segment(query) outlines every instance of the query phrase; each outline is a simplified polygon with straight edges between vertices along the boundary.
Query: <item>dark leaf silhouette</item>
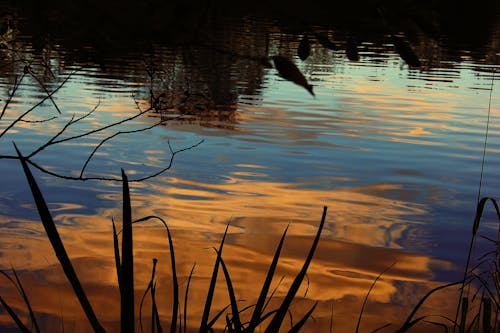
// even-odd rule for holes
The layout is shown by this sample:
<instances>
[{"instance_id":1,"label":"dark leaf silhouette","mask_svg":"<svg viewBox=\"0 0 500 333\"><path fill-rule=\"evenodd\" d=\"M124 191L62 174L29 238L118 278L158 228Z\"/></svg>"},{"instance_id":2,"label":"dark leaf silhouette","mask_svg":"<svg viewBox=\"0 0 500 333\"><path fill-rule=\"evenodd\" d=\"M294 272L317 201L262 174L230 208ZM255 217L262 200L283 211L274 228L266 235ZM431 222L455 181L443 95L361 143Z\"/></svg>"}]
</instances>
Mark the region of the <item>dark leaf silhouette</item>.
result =
<instances>
[{"instance_id":1,"label":"dark leaf silhouette","mask_svg":"<svg viewBox=\"0 0 500 333\"><path fill-rule=\"evenodd\" d=\"M357 41L353 38L349 38L346 43L346 50L345 50L347 58L351 61L359 61L359 54L357 45Z\"/></svg>"},{"instance_id":2,"label":"dark leaf silhouette","mask_svg":"<svg viewBox=\"0 0 500 333\"><path fill-rule=\"evenodd\" d=\"M122 168L121 172L122 176L123 214L122 250L121 267L120 271L121 275L119 281L121 280L120 292L121 306L121 332L129 332L129 329L135 327L135 322L134 317L135 313L134 304L134 283L133 246L132 223L132 219L130 193L128 182L128 178Z\"/></svg>"},{"instance_id":3,"label":"dark leaf silhouette","mask_svg":"<svg viewBox=\"0 0 500 333\"><path fill-rule=\"evenodd\" d=\"M421 65L420 61L415 53L409 44L406 40L400 37L393 35L392 34L391 39L395 47L396 51L405 62L411 67L420 67Z\"/></svg>"},{"instance_id":4,"label":"dark leaf silhouette","mask_svg":"<svg viewBox=\"0 0 500 333\"><path fill-rule=\"evenodd\" d=\"M302 61L306 60L309 57L311 49L309 39L307 34L305 34L301 40L298 47L297 52L297 54Z\"/></svg>"},{"instance_id":5,"label":"dark leaf silhouette","mask_svg":"<svg viewBox=\"0 0 500 333\"><path fill-rule=\"evenodd\" d=\"M307 270L311 262L319 241L320 240L320 236L324 226L327 212L327 208L325 205L323 212L320 224L312 245L309 252L307 257L300 271L295 278L290 287L281 305L272 319L265 331L265 333L271 333L278 332L283 322L285 317L289 310L291 304L299 288L306 275ZM308 318L309 314L303 319L304 321Z\"/></svg>"},{"instance_id":6,"label":"dark leaf silhouette","mask_svg":"<svg viewBox=\"0 0 500 333\"><path fill-rule=\"evenodd\" d=\"M29 333L31 332L29 328L25 325L15 312L7 303L1 296L0 298L0 304L2 304L5 310L11 317L15 322L20 331L21 332L25 333Z\"/></svg>"},{"instance_id":7,"label":"dark leaf silhouette","mask_svg":"<svg viewBox=\"0 0 500 333\"><path fill-rule=\"evenodd\" d=\"M322 33L316 33L314 34L317 41L324 47L331 50L338 50L338 48L336 44L330 40L328 36L326 34Z\"/></svg>"},{"instance_id":8,"label":"dark leaf silhouette","mask_svg":"<svg viewBox=\"0 0 500 333\"><path fill-rule=\"evenodd\" d=\"M25 158L14 144L17 153L33 196L41 221L57 258L79 301L81 306L87 317L90 324L95 332L105 332L104 328L100 324L79 280L63 244L46 202L36 181L28 166L28 163Z\"/></svg>"},{"instance_id":9,"label":"dark leaf silhouette","mask_svg":"<svg viewBox=\"0 0 500 333\"><path fill-rule=\"evenodd\" d=\"M283 78L303 87L312 95L315 96L312 85L309 84L303 74L291 60L283 56L278 56L271 57L274 63L275 67L278 72Z\"/></svg>"}]
</instances>

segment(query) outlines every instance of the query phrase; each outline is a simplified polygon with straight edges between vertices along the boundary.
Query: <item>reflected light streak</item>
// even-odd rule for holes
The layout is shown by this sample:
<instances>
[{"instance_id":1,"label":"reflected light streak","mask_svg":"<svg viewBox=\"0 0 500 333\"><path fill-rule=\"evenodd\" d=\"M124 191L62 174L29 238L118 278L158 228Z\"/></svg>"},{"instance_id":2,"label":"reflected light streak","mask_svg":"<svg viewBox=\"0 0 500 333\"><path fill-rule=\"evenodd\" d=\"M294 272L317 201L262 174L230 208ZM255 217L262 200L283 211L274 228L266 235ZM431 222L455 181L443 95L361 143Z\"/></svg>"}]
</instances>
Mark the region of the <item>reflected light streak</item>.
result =
<instances>
[{"instance_id":1,"label":"reflected light streak","mask_svg":"<svg viewBox=\"0 0 500 333\"><path fill-rule=\"evenodd\" d=\"M409 227L404 221L403 215L425 213L425 208L400 200L384 198L385 191L398 191L398 186L387 184L360 189L361 194L352 190L304 190L283 183L245 180L230 176L224 184L206 184L165 176L162 183L151 184L152 195L133 194L133 213L136 218L153 214L165 218L172 229L182 293L192 264L196 263L195 275L191 284L188 320L193 327L199 322L215 257L211 248L219 242L226 223L230 220L231 224L223 255L243 307L255 303L277 243L286 225L291 224L274 285L281 276L286 277L276 294L276 301L284 296L292 278L301 267L319 222L321 203L330 206L326 227L316 255L308 271L308 286L303 286L299 292L299 299L292 309L296 319L312 305L312 301L319 301L318 309L305 332L323 331L330 321L330 308L334 303L334 318L339 332L353 331L362 300L377 275L390 265L395 264L377 284L371 295L362 325L373 328L389 322L402 323L401 312L409 313L419 297L436 285L433 281L433 267L449 270L455 269L451 264L428 257L399 250L398 242ZM120 209L102 209L94 216L71 214L71 206L54 202L59 214L55 216L63 240L92 303L106 327L118 327L118 293L113 257L111 217L120 220ZM37 232L25 236L15 232L5 235L0 263L4 269L13 265L20 273L36 312L41 313L47 327L60 327L61 316L69 327L86 332L85 320L38 222L18 221ZM158 282L160 315L165 321L169 318L171 274L166 232L159 225L152 222L135 226L134 242L136 298L138 303L149 281L152 258L159 258ZM228 304L224 281L220 279L213 309L221 309ZM9 290L5 296L17 308L23 309L22 302L4 281L1 290ZM121 199L118 194L104 196L120 203ZM2 226L12 222L9 217L1 219ZM436 309L447 312L452 304Z\"/></svg>"},{"instance_id":2,"label":"reflected light streak","mask_svg":"<svg viewBox=\"0 0 500 333\"><path fill-rule=\"evenodd\" d=\"M362 299L378 274L390 264L396 263L377 284L370 296L363 323L366 328L391 322L395 324L402 322L401 312L408 314L421 296L437 284L426 280L432 278L431 267L436 264L446 268L447 263L439 262L425 256L337 241L323 239L308 272L308 285L304 284L298 294L298 300L292 308L293 314L296 319L311 306L313 301L319 301L318 309L305 332L314 332L328 324L330 316L329 308L334 304L334 318L339 332L352 332ZM118 327L117 318L119 313L117 284L112 255L111 229L108 222L107 230L101 226L98 232L90 228L80 231L76 237L72 228L61 227L61 233L80 278L99 317L107 327ZM65 324L80 331L87 331L84 316L48 245L36 239L28 239L22 243L26 246L25 251L35 252L42 258L33 258L30 268L17 267L28 262L24 259L15 264L34 307L46 327L60 327L62 316ZM241 306L250 305L255 302L279 237L233 233L228 236L223 255L230 272ZM205 232L196 232L174 228L173 233L177 265L182 294L191 266L196 263L195 275L191 283L188 321L192 327L199 323L210 275L215 256L210 247L217 245L217 240L205 240ZM160 317L168 322L171 292L171 277L165 231L157 227L147 226L136 226L134 235L136 302L140 300L150 278L151 258L159 258L158 285ZM293 276L299 271L312 237L291 236L286 239L284 251L273 286L282 275L286 277L275 296L277 302L284 296ZM224 281L219 279L219 290L213 304L214 312L228 304ZM24 309L22 302L9 286L3 285L4 295L15 308ZM435 308L450 314L452 304ZM454 296L454 291L444 291L448 298ZM224 228L217 228L218 238Z\"/></svg>"}]
</instances>

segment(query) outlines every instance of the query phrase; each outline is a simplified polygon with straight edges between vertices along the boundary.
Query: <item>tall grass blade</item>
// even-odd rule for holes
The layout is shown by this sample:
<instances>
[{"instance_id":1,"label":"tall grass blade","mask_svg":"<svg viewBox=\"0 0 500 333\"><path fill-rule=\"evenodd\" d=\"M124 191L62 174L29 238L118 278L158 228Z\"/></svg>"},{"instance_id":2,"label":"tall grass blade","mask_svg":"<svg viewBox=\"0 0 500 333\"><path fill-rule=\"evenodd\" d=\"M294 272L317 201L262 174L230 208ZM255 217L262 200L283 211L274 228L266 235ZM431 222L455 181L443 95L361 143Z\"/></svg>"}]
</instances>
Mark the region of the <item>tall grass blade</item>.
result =
<instances>
[{"instance_id":1,"label":"tall grass blade","mask_svg":"<svg viewBox=\"0 0 500 333\"><path fill-rule=\"evenodd\" d=\"M18 277L17 273L13 267L11 269L15 277L15 280L3 270L0 270L0 274L1 274L6 278L8 279L10 283L12 283L19 293L23 299L28 309L31 321L35 327L36 332L39 332L39 328L30 303L28 298L25 292L19 277ZM6 306L6 308L11 308L7 306ZM14 321L16 321L13 316ZM22 330L21 326L19 328Z\"/></svg>"},{"instance_id":2,"label":"tall grass blade","mask_svg":"<svg viewBox=\"0 0 500 333\"><path fill-rule=\"evenodd\" d=\"M68 256L58 232L49 210L41 192L30 170L24 157L18 149L16 145L14 144L16 150L28 182L40 216L41 221L51 244L64 272L72 287L85 313L90 324L95 332L106 332L99 322L82 287L75 271Z\"/></svg>"},{"instance_id":3,"label":"tall grass blade","mask_svg":"<svg viewBox=\"0 0 500 333\"><path fill-rule=\"evenodd\" d=\"M431 290L423 297L420 300L414 308L401 327L396 331L397 333L404 332L408 331L411 327L415 325L418 321L422 319L423 318L417 319L412 320L416 313L426 300L429 297L434 293L442 289L444 289L452 286L457 285L462 283L462 281L458 281L437 287Z\"/></svg>"},{"instance_id":4,"label":"tall grass blade","mask_svg":"<svg viewBox=\"0 0 500 333\"><path fill-rule=\"evenodd\" d=\"M499 220L500 222L500 210L497 202L494 198L484 197L479 202L477 206L474 222L473 227L473 235L476 235L479 227L481 218L484 210L485 205L489 199L493 204L495 209Z\"/></svg>"},{"instance_id":5,"label":"tall grass blade","mask_svg":"<svg viewBox=\"0 0 500 333\"><path fill-rule=\"evenodd\" d=\"M155 324L156 322L155 317L157 312L155 300L155 286L154 288L155 283L154 278L155 280L155 275L156 269L157 259L153 259L153 265L151 278L150 282L151 290L151 300L152 304L151 309L151 333L154 333Z\"/></svg>"},{"instance_id":6,"label":"tall grass blade","mask_svg":"<svg viewBox=\"0 0 500 333\"><path fill-rule=\"evenodd\" d=\"M23 299L24 302L28 309L30 317L36 332L38 333L40 332L38 324L32 308L29 299L26 294L20 279L17 273L13 267L11 267L11 271L13 272L15 279L15 280L4 271L0 269L0 274L1 274L11 282L17 290Z\"/></svg>"},{"instance_id":7,"label":"tall grass blade","mask_svg":"<svg viewBox=\"0 0 500 333\"><path fill-rule=\"evenodd\" d=\"M213 332L213 327L220 317L230 306L231 305L227 305L214 316L211 321L206 324L206 328L205 332Z\"/></svg>"},{"instance_id":8,"label":"tall grass blade","mask_svg":"<svg viewBox=\"0 0 500 333\"><path fill-rule=\"evenodd\" d=\"M290 329L288 333L298 333L304 325L307 320L311 315L315 309L318 303L319 302L315 302L315 303L311 309L307 312L301 320Z\"/></svg>"},{"instance_id":9,"label":"tall grass blade","mask_svg":"<svg viewBox=\"0 0 500 333\"><path fill-rule=\"evenodd\" d=\"M478 332L479 328L479 320L480 314L478 313L476 313L473 318L469 326L465 331L466 333L473 332L473 328L474 330L474 332Z\"/></svg>"},{"instance_id":10,"label":"tall grass blade","mask_svg":"<svg viewBox=\"0 0 500 333\"><path fill-rule=\"evenodd\" d=\"M496 211L498 219L500 223L500 210L497 201L493 198L485 197L480 199L476 207L476 212L474 220L471 239L470 243L465 267L464 272L460 294L460 299L462 299L465 288L466 279L469 272L469 268L472 254L476 237L476 235L480 225L480 221L484 210L485 205L489 199L492 202ZM456 323L459 315L460 306L457 307L455 318ZM455 325L453 332L455 332ZM481 187L481 181L480 184Z\"/></svg>"},{"instance_id":11,"label":"tall grass blade","mask_svg":"<svg viewBox=\"0 0 500 333\"><path fill-rule=\"evenodd\" d=\"M491 317L492 313L491 300L488 298L484 298L482 299L483 307L483 317L482 324L483 328L482 332L484 333L488 333L492 332L491 327Z\"/></svg>"},{"instance_id":12,"label":"tall grass blade","mask_svg":"<svg viewBox=\"0 0 500 333\"><path fill-rule=\"evenodd\" d=\"M152 319L153 317L152 324L152 333L154 333L156 327L156 332L161 333L163 332L159 316L159 314L156 301L156 283L154 283L152 289L151 288L152 306ZM174 319L177 320L177 318Z\"/></svg>"},{"instance_id":13,"label":"tall grass blade","mask_svg":"<svg viewBox=\"0 0 500 333\"><path fill-rule=\"evenodd\" d=\"M228 333L233 333L235 332L235 328L233 328L233 324L235 326L234 322L231 321L228 314L226 314L226 328Z\"/></svg>"},{"instance_id":14,"label":"tall grass blade","mask_svg":"<svg viewBox=\"0 0 500 333\"><path fill-rule=\"evenodd\" d=\"M391 324L392 323L389 323L385 324L377 328L370 333L375 333L380 331L390 326Z\"/></svg>"},{"instance_id":15,"label":"tall grass blade","mask_svg":"<svg viewBox=\"0 0 500 333\"><path fill-rule=\"evenodd\" d=\"M118 286L121 294L122 287L123 288L122 283L123 285L122 278L121 260L120 256L119 243L118 236L116 230L116 226L114 222L114 219L112 219L113 235L114 254L116 271L117 272Z\"/></svg>"},{"instance_id":16,"label":"tall grass blade","mask_svg":"<svg viewBox=\"0 0 500 333\"><path fill-rule=\"evenodd\" d=\"M278 332L280 328L292 301L296 294L305 276L310 263L312 259L320 238L321 233L326 219L327 207L325 206L323 210L322 218L316 235L308 255L304 263L302 268L291 285L289 290L277 312L266 329L264 333L271 333Z\"/></svg>"},{"instance_id":17,"label":"tall grass blade","mask_svg":"<svg viewBox=\"0 0 500 333\"><path fill-rule=\"evenodd\" d=\"M133 332L135 328L134 294L134 281L133 256L132 216L131 211L130 193L128 183L128 179L123 169L121 170L122 176L123 208L122 256L121 269L121 275L122 287L120 291L121 297L121 332L124 333Z\"/></svg>"},{"instance_id":18,"label":"tall grass blade","mask_svg":"<svg viewBox=\"0 0 500 333\"><path fill-rule=\"evenodd\" d=\"M286 276L282 276L279 281L278 283L271 293L266 302L264 306L262 311L264 312L267 308L269 305L275 294L281 285L285 277ZM262 322L262 317L260 321Z\"/></svg>"},{"instance_id":19,"label":"tall grass blade","mask_svg":"<svg viewBox=\"0 0 500 333\"><path fill-rule=\"evenodd\" d=\"M35 330L35 332L39 333L40 329L35 316L31 305L18 275L14 268L11 268L16 280L18 288L29 311L30 318Z\"/></svg>"},{"instance_id":20,"label":"tall grass blade","mask_svg":"<svg viewBox=\"0 0 500 333\"><path fill-rule=\"evenodd\" d=\"M17 315L12 309L0 295L0 302L9 315L14 321L21 332L26 333L31 333L31 332L24 324Z\"/></svg>"},{"instance_id":21,"label":"tall grass blade","mask_svg":"<svg viewBox=\"0 0 500 333\"><path fill-rule=\"evenodd\" d=\"M262 321L260 320L262 313L263 309L275 272L283 245L289 226L287 226L281 237L280 241L276 250L271 264L268 270L266 278L263 285L253 313L249 325L248 332L253 332L258 325Z\"/></svg>"},{"instance_id":22,"label":"tall grass blade","mask_svg":"<svg viewBox=\"0 0 500 333\"><path fill-rule=\"evenodd\" d=\"M235 330L239 332L241 329L241 321L239 315L239 311L236 299L234 290L230 276L224 261L220 253L217 252L218 257L220 258L220 262L225 278L227 286L228 293L230 300L231 309L232 315L232 321L231 321L234 326Z\"/></svg>"},{"instance_id":23,"label":"tall grass blade","mask_svg":"<svg viewBox=\"0 0 500 333\"><path fill-rule=\"evenodd\" d=\"M147 216L134 221L133 224L138 223L146 221L152 219L158 219L162 223L166 230L169 243L169 247L171 263L173 292L173 299L171 329L170 331L175 333L177 329L177 319L179 312L179 286L176 269L175 255L173 243L171 233L169 228L165 220L160 217L151 215L152 216Z\"/></svg>"},{"instance_id":24,"label":"tall grass blade","mask_svg":"<svg viewBox=\"0 0 500 333\"><path fill-rule=\"evenodd\" d=\"M190 272L187 282L187 284L184 297L184 313L183 317L184 329L183 333L187 333L187 315L188 301L189 289L191 280L194 272L195 266L195 264L194 264Z\"/></svg>"},{"instance_id":25,"label":"tall grass blade","mask_svg":"<svg viewBox=\"0 0 500 333\"><path fill-rule=\"evenodd\" d=\"M372 283L364 299L359 315L355 332L358 333L361 322L362 316L368 299L371 292L375 286L378 281L382 276L385 273L396 264L394 263L388 267L381 272Z\"/></svg>"},{"instance_id":26,"label":"tall grass blade","mask_svg":"<svg viewBox=\"0 0 500 333\"><path fill-rule=\"evenodd\" d=\"M164 223L165 229L166 227L169 243L170 254L171 264L172 275L173 291L173 303L171 321L171 327L170 332L175 333L176 331L177 318L178 314L179 302L179 287L177 275L176 270L176 266L174 248L170 230L169 231L168 225Z\"/></svg>"},{"instance_id":27,"label":"tall grass blade","mask_svg":"<svg viewBox=\"0 0 500 333\"><path fill-rule=\"evenodd\" d=\"M141 333L144 333L144 328L142 318L142 311L144 303L145 300L147 295L150 291L152 287L152 283L151 280L141 298L141 300L139 306L139 326ZM151 319L153 322L153 317Z\"/></svg>"},{"instance_id":28,"label":"tall grass blade","mask_svg":"<svg viewBox=\"0 0 500 333\"><path fill-rule=\"evenodd\" d=\"M153 262L152 273L151 278L145 291L142 297L141 298L139 309L139 325L141 332L144 332L143 328L142 317L142 312L144 301L149 291L152 295L152 291L154 284L155 275L157 262L158 260L154 257ZM153 309L154 304L152 302L151 328L152 331L154 328L154 307ZM153 295L152 297L152 301L153 301Z\"/></svg>"},{"instance_id":29,"label":"tall grass blade","mask_svg":"<svg viewBox=\"0 0 500 333\"><path fill-rule=\"evenodd\" d=\"M227 233L229 225L229 223L226 227L223 237L219 246L217 258L214 267L206 299L200 326L200 333L205 332L209 330L211 326L207 324L213 299L220 262L220 257L222 253L223 247Z\"/></svg>"}]
</instances>

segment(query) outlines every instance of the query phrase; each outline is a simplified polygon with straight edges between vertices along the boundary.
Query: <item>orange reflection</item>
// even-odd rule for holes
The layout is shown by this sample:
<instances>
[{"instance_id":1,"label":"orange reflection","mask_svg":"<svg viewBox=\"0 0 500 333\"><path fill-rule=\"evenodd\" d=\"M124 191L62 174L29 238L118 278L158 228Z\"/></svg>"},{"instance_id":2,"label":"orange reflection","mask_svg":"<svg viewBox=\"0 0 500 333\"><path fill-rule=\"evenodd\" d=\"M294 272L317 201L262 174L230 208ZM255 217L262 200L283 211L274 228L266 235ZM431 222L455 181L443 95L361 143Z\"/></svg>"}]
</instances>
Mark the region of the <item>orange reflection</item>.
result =
<instances>
[{"instance_id":1,"label":"orange reflection","mask_svg":"<svg viewBox=\"0 0 500 333\"><path fill-rule=\"evenodd\" d=\"M286 225L292 223L273 286L278 286L278 279L285 277L274 296L276 304L283 297L294 276L299 270L310 246L320 218L321 202L330 207L324 234L314 259L308 271L308 283L304 283L292 308L295 322L318 300L318 307L305 332L327 331L333 306L334 331L353 332L364 296L377 276L389 266L395 264L377 283L369 298L362 324L367 331L389 323L396 327L424 294L434 286L432 268L438 266L442 269L453 269L451 264L420 255L400 251L398 243L409 226L404 223L403 215L424 213L426 208L400 200L384 198L384 192L402 190L395 185L383 184L354 191L342 190L334 191L301 189L276 182L249 181L233 176L223 184L204 184L177 178L162 178L163 184L156 183L150 186L155 194L149 196L132 194L135 218L153 214L166 218L173 232L178 274L183 294L191 266L196 263L195 274L190 287L188 322L194 331L199 322L215 257L212 247L217 245L228 220L232 220L223 255L230 272L242 308L255 303L276 246ZM21 223L30 233L21 235L18 228L4 235L0 263L2 268L13 266L18 270L34 307L45 327L59 331L64 318L65 330L88 331L85 318L56 260L39 223L2 217L1 224ZM96 216L83 216L72 213L69 205L53 204L61 235L92 304L104 325L111 331L118 330L119 300L113 254L111 217L120 218L120 209L102 209ZM166 327L170 315L171 289L171 272L166 233L157 223L150 222L135 226L134 236L136 301L139 302L150 278L153 258L159 258L158 283L160 314ZM433 314L451 314L454 309L455 290L444 290L446 304L441 298L431 299L426 310ZM229 304L227 292L221 273L218 292L213 305L213 313ZM25 309L21 299L15 295L14 288L2 280L3 295L16 309ZM105 196L119 203L121 199L118 193ZM9 322L4 313L0 321Z\"/></svg>"},{"instance_id":2,"label":"orange reflection","mask_svg":"<svg viewBox=\"0 0 500 333\"><path fill-rule=\"evenodd\" d=\"M136 195L137 215L148 215L152 212L156 215L168 218L171 225L196 231L213 231L214 224L224 224L229 220L233 220L233 225L246 235L253 234L261 234L280 235L285 225L292 223L291 232L296 235L313 236L317 225L313 222L322 204L330 206L329 221L323 235L327 238L341 239L360 244L398 248L402 232L408 229L408 215L418 215L427 213L425 207L405 200L406 192L399 184L381 184L360 188L325 190L303 188L298 184L294 186L285 183L260 181L244 179L234 174L226 178L223 184L207 184L176 178L163 178L165 183L150 184L153 191L152 197ZM247 175L254 173L248 170ZM402 198L398 201L394 196ZM394 194L389 197L387 193Z\"/></svg>"},{"instance_id":3,"label":"orange reflection","mask_svg":"<svg viewBox=\"0 0 500 333\"><path fill-rule=\"evenodd\" d=\"M319 301L318 309L304 332L326 331L330 320L330 307L334 306L334 328L340 332L353 332L362 301L370 286L380 272L393 262L397 263L379 281L370 296L363 322L363 327L372 329L387 323L400 324L404 318L400 314L409 314L412 308L424 294L437 284L426 281L432 278L431 265L447 265L424 256L405 253L397 251L323 239L308 274L308 284L304 283L292 308L295 319L309 309L313 301ZM111 244L109 223L107 233L85 230L79 233L80 243L68 235L75 232L66 227L61 230L74 264L100 320L112 331L118 328L119 301ZM63 318L66 329L73 328L77 331L87 331L84 316L59 266L55 264L51 250L47 245L29 239L23 244L38 247L38 254L46 259L33 258L32 267L18 270L34 307L45 327L60 331ZM255 302L278 240L277 237L257 235L230 234L224 250L224 258L230 272L242 308ZM173 229L178 273L183 293L191 266L196 263L195 273L190 289L188 322L194 329L199 322L215 255L209 247L216 246L218 242L204 240L205 233ZM135 243L136 301L140 300L150 278L151 258L159 258L158 283L160 314L167 326L171 294L171 277L165 232L155 227L135 227ZM283 255L273 285L277 286L279 278L285 278L275 295L276 304L284 296L291 280L300 268L311 241L310 237L292 236L287 238ZM438 297L427 304L427 310L434 314L451 314L453 307L449 299L455 297L454 290L444 291L447 300L446 304ZM219 289L213 304L214 313L229 304L224 280L219 278ZM13 288L2 282L4 294L13 307L24 309L22 302L14 293ZM19 268L24 261L13 265ZM3 316L2 321L8 320Z\"/></svg>"}]
</instances>

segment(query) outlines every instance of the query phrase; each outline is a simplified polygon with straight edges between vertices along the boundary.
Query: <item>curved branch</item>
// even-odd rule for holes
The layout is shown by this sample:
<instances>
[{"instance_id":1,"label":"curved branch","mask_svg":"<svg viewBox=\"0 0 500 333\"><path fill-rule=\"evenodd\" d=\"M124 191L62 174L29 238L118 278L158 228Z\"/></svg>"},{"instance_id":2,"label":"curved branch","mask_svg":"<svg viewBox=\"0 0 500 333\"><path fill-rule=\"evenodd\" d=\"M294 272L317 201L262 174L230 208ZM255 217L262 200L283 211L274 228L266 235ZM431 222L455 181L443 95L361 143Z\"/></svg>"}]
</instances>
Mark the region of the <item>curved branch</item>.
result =
<instances>
[{"instance_id":1,"label":"curved branch","mask_svg":"<svg viewBox=\"0 0 500 333\"><path fill-rule=\"evenodd\" d=\"M50 98L68 81L71 76L75 74L78 70L75 70L69 74L56 89L55 89L37 103L30 108L19 116L19 117L10 123L0 134L0 138L4 135L19 122L23 120L24 117L30 113L48 99Z\"/></svg>"},{"instance_id":2,"label":"curved branch","mask_svg":"<svg viewBox=\"0 0 500 333\"><path fill-rule=\"evenodd\" d=\"M25 159L29 164L43 173L59 178L69 180L87 181L91 180L106 181L113 181L120 182L123 180L119 177L114 178L112 177L84 177L81 175L77 177L73 176L64 175L56 172L51 171L41 166L35 162L30 159ZM154 173L140 178L134 179L129 179L128 182L138 182L159 176L165 172L170 169L173 163L175 156L179 153L190 150L197 147L202 144L205 140L200 140L200 141L192 145L172 152L172 154L166 166ZM11 156L6 156L11 159L17 159Z\"/></svg>"},{"instance_id":3,"label":"curved branch","mask_svg":"<svg viewBox=\"0 0 500 333\"><path fill-rule=\"evenodd\" d=\"M100 103L100 100L93 109L87 113L80 117L75 119L75 115L73 115L69 121L65 124L61 130L52 137L44 144L40 146L35 150L26 156L26 158L30 158L32 157L41 151L50 146L56 144L60 142L63 142L63 140L56 141L57 138L65 132L68 127L86 118L94 112L99 107ZM68 141L70 140L65 140Z\"/></svg>"},{"instance_id":4,"label":"curved branch","mask_svg":"<svg viewBox=\"0 0 500 333\"><path fill-rule=\"evenodd\" d=\"M11 102L15 94L26 74L23 73L23 74L19 80L18 82L18 76L16 75L13 89L9 95L8 99L7 99L0 115L0 121L4 115L6 110L8 106Z\"/></svg>"},{"instance_id":5,"label":"curved branch","mask_svg":"<svg viewBox=\"0 0 500 333\"><path fill-rule=\"evenodd\" d=\"M90 161L98 150L101 147L108 141L119 135L137 133L149 130L162 124L167 122L167 121L171 119L165 119L167 120L162 119L156 123L149 126L134 130L123 131L119 131L105 138L95 147L86 160L82 168L80 173L80 177L83 177L83 174L87 166L90 162ZM183 116L179 116L175 118L172 119L178 119L182 117Z\"/></svg>"}]
</instances>

